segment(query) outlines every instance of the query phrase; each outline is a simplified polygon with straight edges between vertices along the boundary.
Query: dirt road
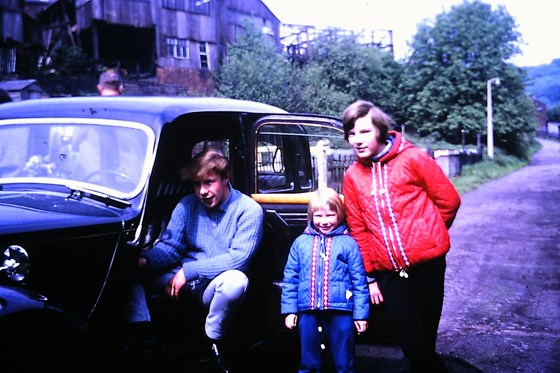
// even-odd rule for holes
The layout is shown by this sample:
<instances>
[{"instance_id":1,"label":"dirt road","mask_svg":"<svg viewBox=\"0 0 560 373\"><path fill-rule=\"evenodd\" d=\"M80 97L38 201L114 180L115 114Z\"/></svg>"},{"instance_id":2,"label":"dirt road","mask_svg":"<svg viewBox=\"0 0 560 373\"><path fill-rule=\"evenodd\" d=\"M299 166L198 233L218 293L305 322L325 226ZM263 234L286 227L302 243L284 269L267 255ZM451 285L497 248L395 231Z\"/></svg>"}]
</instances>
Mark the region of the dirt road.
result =
<instances>
[{"instance_id":1,"label":"dirt road","mask_svg":"<svg viewBox=\"0 0 560 373\"><path fill-rule=\"evenodd\" d=\"M543 149L534 156L530 165L498 180L490 182L463 196L463 203L451 231L452 249L448 255L447 286L440 332L439 349L443 353L462 358L486 373L499 372L560 372L560 143L542 140Z\"/></svg>"},{"instance_id":2,"label":"dirt road","mask_svg":"<svg viewBox=\"0 0 560 373\"><path fill-rule=\"evenodd\" d=\"M438 348L451 372L482 372L486 373L505 372L560 372L560 143L543 139L543 148L532 159L529 165L505 177L490 182L462 196L462 205L451 229L452 248L447 257L446 292L438 342ZM406 372L406 363L395 347L359 346L358 372Z\"/></svg>"}]
</instances>

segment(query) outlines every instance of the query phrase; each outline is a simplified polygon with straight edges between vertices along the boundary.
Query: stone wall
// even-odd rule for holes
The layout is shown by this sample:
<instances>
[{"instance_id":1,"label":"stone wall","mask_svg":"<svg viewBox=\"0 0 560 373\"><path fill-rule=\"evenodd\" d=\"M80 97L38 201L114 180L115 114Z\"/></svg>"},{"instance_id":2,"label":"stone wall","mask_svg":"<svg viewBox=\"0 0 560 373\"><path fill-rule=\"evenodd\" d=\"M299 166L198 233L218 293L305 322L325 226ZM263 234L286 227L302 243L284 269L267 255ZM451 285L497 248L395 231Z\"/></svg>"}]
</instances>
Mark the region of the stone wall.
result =
<instances>
[{"instance_id":1,"label":"stone wall","mask_svg":"<svg viewBox=\"0 0 560 373\"><path fill-rule=\"evenodd\" d=\"M180 72L172 71L159 74L156 77L143 75L129 75L123 77L124 87L123 95L128 96L186 96L190 95L203 96L210 96L214 86L212 81L211 89L204 88L207 81L189 72ZM93 96L98 95L97 89L98 75L85 75L64 76L51 75L47 76L33 77L44 90L52 97Z\"/></svg>"}]
</instances>

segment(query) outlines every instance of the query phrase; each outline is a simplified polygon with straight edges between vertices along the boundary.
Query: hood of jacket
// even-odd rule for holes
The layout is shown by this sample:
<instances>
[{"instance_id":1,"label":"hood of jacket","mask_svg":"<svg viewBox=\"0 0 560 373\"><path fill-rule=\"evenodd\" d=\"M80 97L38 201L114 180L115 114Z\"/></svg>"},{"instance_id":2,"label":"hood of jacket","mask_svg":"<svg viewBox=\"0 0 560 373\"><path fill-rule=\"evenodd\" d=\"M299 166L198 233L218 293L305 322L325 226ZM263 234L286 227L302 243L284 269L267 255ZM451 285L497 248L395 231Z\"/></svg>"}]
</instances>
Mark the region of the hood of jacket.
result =
<instances>
[{"instance_id":1,"label":"hood of jacket","mask_svg":"<svg viewBox=\"0 0 560 373\"><path fill-rule=\"evenodd\" d=\"M358 158L357 161L369 167L372 165L370 164L377 162L384 163L388 162L394 158L400 153L408 149L414 148L415 146L402 137L401 133L394 131L389 131L387 137L387 142L391 145L388 151L384 154L380 154L380 156L376 156L369 158Z\"/></svg>"},{"instance_id":2,"label":"hood of jacket","mask_svg":"<svg viewBox=\"0 0 560 373\"><path fill-rule=\"evenodd\" d=\"M304 234L314 236L327 236L348 235L350 234L347 225L344 223L340 224L337 228L330 232L326 234L321 233L316 230L311 222L309 222L303 233Z\"/></svg>"}]
</instances>

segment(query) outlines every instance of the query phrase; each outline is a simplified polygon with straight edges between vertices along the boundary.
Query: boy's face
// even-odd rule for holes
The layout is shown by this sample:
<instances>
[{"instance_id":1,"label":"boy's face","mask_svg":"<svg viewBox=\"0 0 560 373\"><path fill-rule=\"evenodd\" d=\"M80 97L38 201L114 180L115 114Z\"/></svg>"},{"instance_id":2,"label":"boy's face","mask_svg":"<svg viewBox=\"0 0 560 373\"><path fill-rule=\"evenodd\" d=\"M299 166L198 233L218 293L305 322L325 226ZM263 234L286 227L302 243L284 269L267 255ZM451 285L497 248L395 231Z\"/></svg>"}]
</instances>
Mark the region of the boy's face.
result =
<instances>
[{"instance_id":1,"label":"boy's face","mask_svg":"<svg viewBox=\"0 0 560 373\"><path fill-rule=\"evenodd\" d=\"M315 229L322 234L326 234L331 232L338 227L338 217L337 213L329 208L320 208L313 212L312 218L312 222Z\"/></svg>"},{"instance_id":2,"label":"boy's face","mask_svg":"<svg viewBox=\"0 0 560 373\"><path fill-rule=\"evenodd\" d=\"M193 183L195 192L200 201L208 208L214 208L226 199L229 195L229 178L223 178L218 174L210 170L206 175L202 175L196 178Z\"/></svg>"},{"instance_id":3,"label":"boy's face","mask_svg":"<svg viewBox=\"0 0 560 373\"><path fill-rule=\"evenodd\" d=\"M354 128L348 132L348 141L359 158L370 158L379 153L385 144L380 144L378 141L379 133L378 129L374 126L370 117L367 114L366 116L359 118L355 121Z\"/></svg>"}]
</instances>

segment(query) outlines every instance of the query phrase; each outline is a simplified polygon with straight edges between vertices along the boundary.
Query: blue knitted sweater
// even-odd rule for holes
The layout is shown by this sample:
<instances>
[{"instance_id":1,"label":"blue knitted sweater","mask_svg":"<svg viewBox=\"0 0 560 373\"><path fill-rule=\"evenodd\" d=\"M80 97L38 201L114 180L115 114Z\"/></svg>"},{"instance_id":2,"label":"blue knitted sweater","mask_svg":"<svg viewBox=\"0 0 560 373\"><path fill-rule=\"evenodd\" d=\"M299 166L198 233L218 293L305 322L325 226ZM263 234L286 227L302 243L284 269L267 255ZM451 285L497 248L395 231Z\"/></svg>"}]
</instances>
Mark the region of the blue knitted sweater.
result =
<instances>
[{"instance_id":1,"label":"blue knitted sweater","mask_svg":"<svg viewBox=\"0 0 560 373\"><path fill-rule=\"evenodd\" d=\"M246 272L251 258L260 243L263 232L263 211L261 206L252 199L230 186L230 194L227 199L218 206L212 209L208 209L200 202L195 194L188 195L181 200L174 209L169 223L161 240L143 254L149 261L151 270L155 272L162 272L181 265L188 282L201 278L210 280L226 270L236 269Z\"/></svg>"}]
</instances>

